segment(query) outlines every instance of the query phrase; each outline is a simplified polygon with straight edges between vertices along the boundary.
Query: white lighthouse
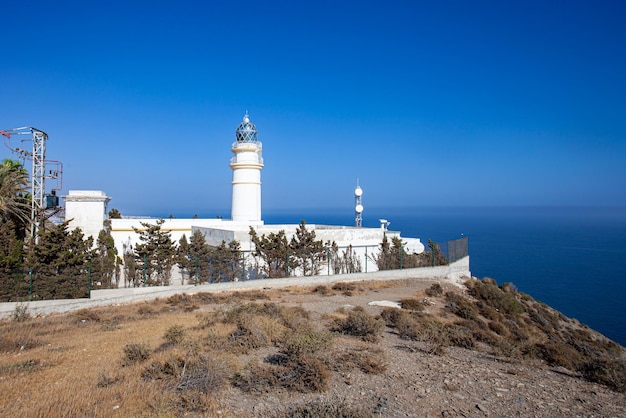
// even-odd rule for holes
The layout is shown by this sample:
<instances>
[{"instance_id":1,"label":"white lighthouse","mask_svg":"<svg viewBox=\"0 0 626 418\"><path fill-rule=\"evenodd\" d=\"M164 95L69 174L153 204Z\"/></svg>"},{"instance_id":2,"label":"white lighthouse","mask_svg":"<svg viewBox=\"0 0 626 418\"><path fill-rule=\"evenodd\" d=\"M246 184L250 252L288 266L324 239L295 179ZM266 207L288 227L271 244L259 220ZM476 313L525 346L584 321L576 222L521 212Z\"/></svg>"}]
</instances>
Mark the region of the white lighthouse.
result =
<instances>
[{"instance_id":1,"label":"white lighthouse","mask_svg":"<svg viewBox=\"0 0 626 418\"><path fill-rule=\"evenodd\" d=\"M232 145L232 151L235 155L231 159L230 166L233 172L232 189L232 197L231 220L236 221L261 221L261 183L260 174L263 167L262 150L262 143L257 139L258 133L256 127L250 120L247 112L236 131L236 140Z\"/></svg>"}]
</instances>

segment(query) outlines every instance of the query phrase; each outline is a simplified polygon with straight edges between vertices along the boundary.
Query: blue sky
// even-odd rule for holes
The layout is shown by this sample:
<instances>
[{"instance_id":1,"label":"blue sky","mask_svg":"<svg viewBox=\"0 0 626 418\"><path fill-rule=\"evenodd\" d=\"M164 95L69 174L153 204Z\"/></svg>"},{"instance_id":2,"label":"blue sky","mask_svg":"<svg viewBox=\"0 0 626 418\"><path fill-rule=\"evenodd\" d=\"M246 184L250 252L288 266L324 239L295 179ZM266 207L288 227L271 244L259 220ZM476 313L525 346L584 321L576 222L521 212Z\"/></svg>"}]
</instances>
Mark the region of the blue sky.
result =
<instances>
[{"instance_id":1,"label":"blue sky","mask_svg":"<svg viewBox=\"0 0 626 418\"><path fill-rule=\"evenodd\" d=\"M0 46L0 129L31 125L48 132L47 158L64 162L63 194L75 189L103 190L113 199L110 205L127 215L230 216L231 191L230 149L238 125L247 109L263 143L265 167L262 173L264 211L295 208L352 208L357 177L364 191L364 207L519 205L626 205L626 3L615 1L561 2L431 1L189 2L175 2L5 1ZM12 156L3 146L0 157Z\"/></svg>"}]
</instances>

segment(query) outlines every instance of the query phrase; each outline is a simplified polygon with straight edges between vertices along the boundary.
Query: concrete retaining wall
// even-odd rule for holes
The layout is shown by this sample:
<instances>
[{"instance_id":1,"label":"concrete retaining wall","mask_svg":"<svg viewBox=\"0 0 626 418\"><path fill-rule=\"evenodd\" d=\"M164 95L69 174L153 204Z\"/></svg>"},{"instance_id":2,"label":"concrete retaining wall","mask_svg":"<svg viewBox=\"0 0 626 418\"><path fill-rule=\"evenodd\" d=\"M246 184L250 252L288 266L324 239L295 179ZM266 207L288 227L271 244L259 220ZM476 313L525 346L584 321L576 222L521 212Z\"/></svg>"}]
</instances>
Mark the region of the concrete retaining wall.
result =
<instances>
[{"instance_id":1,"label":"concrete retaining wall","mask_svg":"<svg viewBox=\"0 0 626 418\"><path fill-rule=\"evenodd\" d=\"M177 294L185 293L190 294L203 292L208 293L215 293L259 289L270 289L294 286L311 286L341 282L397 280L412 278L445 282L461 286L463 280L471 277L469 256L446 266L428 267L411 269L379 271L368 273L361 273L325 276L295 277L275 279L256 280L198 285L181 285L161 287L146 287L94 290L90 299L71 299L38 301L18 303L12 302L0 303L0 317L10 317L18 304L27 306L30 315L38 315L56 312L67 312L91 307L117 304L168 297Z\"/></svg>"}]
</instances>

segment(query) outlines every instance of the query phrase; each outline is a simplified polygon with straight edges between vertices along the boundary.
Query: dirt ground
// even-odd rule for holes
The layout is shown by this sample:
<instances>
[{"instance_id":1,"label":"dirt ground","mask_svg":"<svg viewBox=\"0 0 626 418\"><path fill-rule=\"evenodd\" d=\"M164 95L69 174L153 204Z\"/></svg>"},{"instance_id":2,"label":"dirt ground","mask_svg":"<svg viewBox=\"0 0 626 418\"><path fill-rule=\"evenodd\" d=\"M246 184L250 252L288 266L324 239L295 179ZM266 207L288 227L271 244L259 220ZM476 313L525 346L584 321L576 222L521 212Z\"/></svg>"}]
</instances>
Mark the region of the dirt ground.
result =
<instances>
[{"instance_id":1,"label":"dirt ground","mask_svg":"<svg viewBox=\"0 0 626 418\"><path fill-rule=\"evenodd\" d=\"M323 393L303 394L278 390L263 394L242 396L240 391L232 388L222 394L228 412L241 416L270 416L294 406L313 402L337 404L362 408L381 416L398 417L471 417L475 416L530 417L611 417L626 416L626 397L603 386L587 382L565 369L550 367L539 361L519 361L496 357L487 352L448 347L443 355L429 354L422 343L401 339L391 328L386 328L381 339L369 348L382 351L388 368L381 374L367 374L357 371L334 374L328 391ZM272 302L303 307L322 323L326 315L344 307L363 306L370 314L379 314L382 308L375 303L382 301L397 302L406 297L424 297L424 291L431 283L407 280L395 283L392 287L342 293L326 296L315 294L285 294L272 298ZM426 308L434 313L443 311L443 300L431 299L432 305ZM335 343L335 347L342 345L341 337Z\"/></svg>"}]
</instances>

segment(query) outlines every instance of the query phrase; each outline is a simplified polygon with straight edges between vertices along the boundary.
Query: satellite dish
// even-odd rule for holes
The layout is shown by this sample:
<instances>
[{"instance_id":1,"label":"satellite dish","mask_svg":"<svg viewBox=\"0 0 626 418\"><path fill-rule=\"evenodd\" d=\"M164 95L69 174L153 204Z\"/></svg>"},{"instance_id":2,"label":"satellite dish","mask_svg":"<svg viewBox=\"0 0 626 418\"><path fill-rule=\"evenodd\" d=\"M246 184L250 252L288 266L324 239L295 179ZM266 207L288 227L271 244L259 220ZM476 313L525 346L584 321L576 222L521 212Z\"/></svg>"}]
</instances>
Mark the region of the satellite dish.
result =
<instances>
[{"instance_id":1,"label":"satellite dish","mask_svg":"<svg viewBox=\"0 0 626 418\"><path fill-rule=\"evenodd\" d=\"M355 196L360 197L363 193L362 189L361 188L357 186L357 187L354 192Z\"/></svg>"},{"instance_id":2,"label":"satellite dish","mask_svg":"<svg viewBox=\"0 0 626 418\"><path fill-rule=\"evenodd\" d=\"M364 209L363 206L364 205L359 204L357 206L356 204L355 211L358 213L362 213Z\"/></svg>"}]
</instances>

